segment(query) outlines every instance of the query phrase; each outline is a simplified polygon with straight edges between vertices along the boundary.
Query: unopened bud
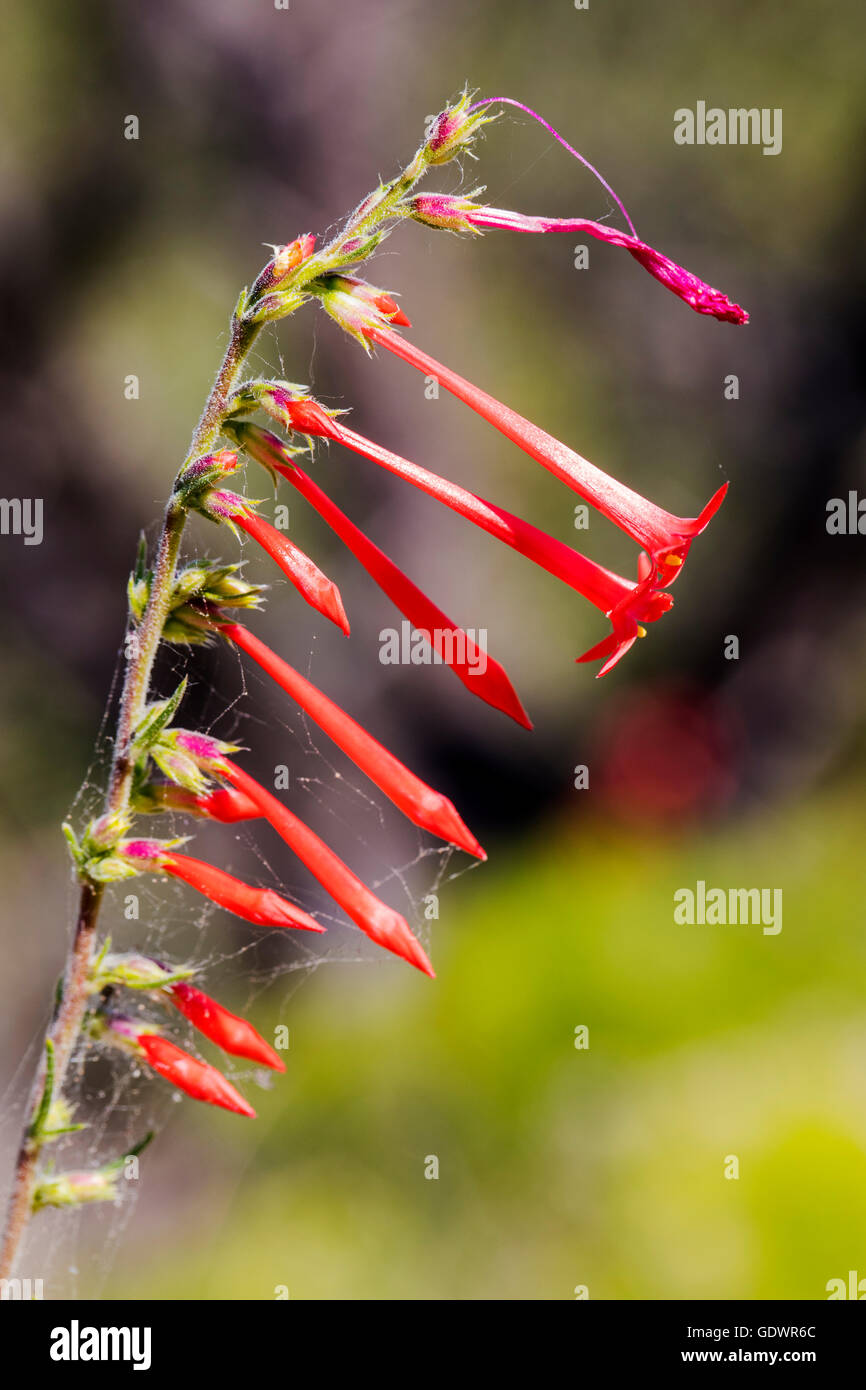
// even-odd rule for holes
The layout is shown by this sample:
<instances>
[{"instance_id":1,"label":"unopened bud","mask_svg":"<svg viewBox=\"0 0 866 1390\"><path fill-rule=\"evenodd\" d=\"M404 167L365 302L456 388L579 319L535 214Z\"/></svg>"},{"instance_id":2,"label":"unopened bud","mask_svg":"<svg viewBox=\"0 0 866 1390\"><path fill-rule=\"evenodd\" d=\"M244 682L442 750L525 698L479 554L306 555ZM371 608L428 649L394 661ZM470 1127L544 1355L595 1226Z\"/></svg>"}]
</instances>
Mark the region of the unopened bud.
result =
<instances>
[{"instance_id":1,"label":"unopened bud","mask_svg":"<svg viewBox=\"0 0 866 1390\"><path fill-rule=\"evenodd\" d=\"M424 193L415 195L408 203L407 207L410 216L420 223L434 228L476 234L480 234L471 221L470 216L477 206L470 198L442 194Z\"/></svg>"},{"instance_id":2,"label":"unopened bud","mask_svg":"<svg viewBox=\"0 0 866 1390\"><path fill-rule=\"evenodd\" d=\"M428 163L432 165L444 164L462 152L468 152L481 127L496 117L485 116L486 107L474 111L470 109L472 93L465 92L460 100L440 113L432 123L424 147L424 153Z\"/></svg>"},{"instance_id":3,"label":"unopened bud","mask_svg":"<svg viewBox=\"0 0 866 1390\"><path fill-rule=\"evenodd\" d=\"M117 1182L120 1175L119 1170L115 1168L110 1170L75 1171L44 1177L37 1184L33 1199L33 1209L38 1210L45 1207L67 1207L102 1201L116 1201L118 1197Z\"/></svg>"},{"instance_id":4,"label":"unopened bud","mask_svg":"<svg viewBox=\"0 0 866 1390\"><path fill-rule=\"evenodd\" d=\"M280 251L276 254L270 268L273 283L277 283L284 278L312 255L316 240L315 235L308 233L300 236L290 243L282 247Z\"/></svg>"}]
</instances>

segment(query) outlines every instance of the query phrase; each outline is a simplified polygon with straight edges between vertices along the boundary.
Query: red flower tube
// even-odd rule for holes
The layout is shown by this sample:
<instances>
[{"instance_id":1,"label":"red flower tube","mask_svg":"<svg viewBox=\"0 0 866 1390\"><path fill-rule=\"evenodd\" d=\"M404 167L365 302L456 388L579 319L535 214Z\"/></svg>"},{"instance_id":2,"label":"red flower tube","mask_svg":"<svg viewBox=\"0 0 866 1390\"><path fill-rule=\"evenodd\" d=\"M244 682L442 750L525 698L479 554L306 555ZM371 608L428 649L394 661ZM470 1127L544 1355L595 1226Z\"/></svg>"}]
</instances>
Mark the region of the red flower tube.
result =
<instances>
[{"instance_id":1,"label":"red flower tube","mask_svg":"<svg viewBox=\"0 0 866 1390\"><path fill-rule=\"evenodd\" d=\"M418 778L368 732L304 677L280 658L249 630L237 623L219 623L219 632L251 656L353 761L413 822L481 859L487 858L485 852L462 820L452 802ZM253 814L261 815L260 809L255 806ZM233 795L243 795L233 789Z\"/></svg>"},{"instance_id":2,"label":"red flower tube","mask_svg":"<svg viewBox=\"0 0 866 1390\"><path fill-rule=\"evenodd\" d=\"M446 195L421 193L411 200L411 215L425 224L458 230L501 229L525 233L553 233L586 234L615 246L624 248L655 278L696 312L739 325L748 323L749 314L723 294L635 236L588 219L545 218L474 204L471 199Z\"/></svg>"},{"instance_id":3,"label":"red flower tube","mask_svg":"<svg viewBox=\"0 0 866 1390\"><path fill-rule=\"evenodd\" d=\"M226 427L250 456L281 473L310 503L346 545L383 591L447 663L470 692L508 715L525 728L533 727L502 665L485 653L485 669L481 668L479 649L466 633L441 611L336 505L299 467L277 437L255 425L232 421Z\"/></svg>"},{"instance_id":4,"label":"red flower tube","mask_svg":"<svg viewBox=\"0 0 866 1390\"><path fill-rule=\"evenodd\" d=\"M426 375L432 375L447 389L488 421L567 485L575 490L648 551L664 586L676 578L695 537L702 532L723 501L728 485L719 488L696 519L677 518L610 476L559 441L415 346L388 327L381 327L370 320L365 329L366 335Z\"/></svg>"},{"instance_id":5,"label":"red flower tube","mask_svg":"<svg viewBox=\"0 0 866 1390\"><path fill-rule=\"evenodd\" d=\"M149 1066L166 1080L193 1098L251 1118L256 1118L256 1112L224 1076L213 1066L193 1057L169 1040L156 1033L139 1033L137 1039L138 1047Z\"/></svg>"},{"instance_id":6,"label":"red flower tube","mask_svg":"<svg viewBox=\"0 0 866 1390\"><path fill-rule=\"evenodd\" d=\"M231 788L214 788L201 794L173 784L167 783L150 789L162 809L182 812L215 820L222 823L235 823L260 817L260 811L250 800Z\"/></svg>"},{"instance_id":7,"label":"red flower tube","mask_svg":"<svg viewBox=\"0 0 866 1390\"><path fill-rule=\"evenodd\" d=\"M320 933L325 930L314 918L270 889L256 888L241 881L217 867L166 848L161 842L153 840L133 840L122 843L120 850L124 857L140 863L148 870L165 873L184 882L232 913L258 925L285 928L297 928Z\"/></svg>"},{"instance_id":8,"label":"red flower tube","mask_svg":"<svg viewBox=\"0 0 866 1390\"><path fill-rule=\"evenodd\" d=\"M292 541L243 503L243 499L234 494L223 491L212 491L203 505L209 514L231 521L242 529L263 547L307 602L349 635L349 626L338 587Z\"/></svg>"},{"instance_id":9,"label":"red flower tube","mask_svg":"<svg viewBox=\"0 0 866 1390\"><path fill-rule=\"evenodd\" d=\"M165 991L175 1005L197 1030L228 1054L244 1058L280 1072L285 1072L285 1062L248 1021L232 1013L200 990L185 982L181 981L168 986Z\"/></svg>"},{"instance_id":10,"label":"red flower tube","mask_svg":"<svg viewBox=\"0 0 866 1390\"><path fill-rule=\"evenodd\" d=\"M263 407L289 427L308 435L318 435L338 442L401 477L528 558L576 590L608 616L616 611L619 618L630 623L635 637L640 623L655 621L672 606L672 599L647 584L653 570L644 566L638 586L609 571L523 519L364 438L328 414L318 402L305 397L294 399L286 389L276 386L262 398ZM600 674L612 668L610 662Z\"/></svg>"},{"instance_id":11,"label":"red flower tube","mask_svg":"<svg viewBox=\"0 0 866 1390\"><path fill-rule=\"evenodd\" d=\"M219 758L212 769L257 803L263 815L333 898L369 938L406 960L431 977L435 975L428 958L403 917L376 897L320 838L276 798L243 770L227 758Z\"/></svg>"}]
</instances>

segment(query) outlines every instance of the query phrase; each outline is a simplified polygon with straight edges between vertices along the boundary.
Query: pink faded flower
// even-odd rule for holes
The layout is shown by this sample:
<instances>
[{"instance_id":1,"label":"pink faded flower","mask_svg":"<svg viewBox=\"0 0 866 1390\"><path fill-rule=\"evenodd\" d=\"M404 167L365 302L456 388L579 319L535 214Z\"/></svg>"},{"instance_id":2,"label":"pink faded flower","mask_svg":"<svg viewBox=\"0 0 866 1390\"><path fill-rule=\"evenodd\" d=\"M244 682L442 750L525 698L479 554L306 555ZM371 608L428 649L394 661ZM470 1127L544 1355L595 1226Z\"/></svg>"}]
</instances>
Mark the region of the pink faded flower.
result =
<instances>
[{"instance_id":1,"label":"pink faded flower","mask_svg":"<svg viewBox=\"0 0 866 1390\"><path fill-rule=\"evenodd\" d=\"M411 203L411 216L429 225L459 230L497 229L540 234L554 233L585 234L626 250L655 278L696 312L739 325L748 323L749 313L722 293L635 236L597 222L580 218L550 218L530 215L474 204L470 199L423 193L415 196Z\"/></svg>"}]
</instances>

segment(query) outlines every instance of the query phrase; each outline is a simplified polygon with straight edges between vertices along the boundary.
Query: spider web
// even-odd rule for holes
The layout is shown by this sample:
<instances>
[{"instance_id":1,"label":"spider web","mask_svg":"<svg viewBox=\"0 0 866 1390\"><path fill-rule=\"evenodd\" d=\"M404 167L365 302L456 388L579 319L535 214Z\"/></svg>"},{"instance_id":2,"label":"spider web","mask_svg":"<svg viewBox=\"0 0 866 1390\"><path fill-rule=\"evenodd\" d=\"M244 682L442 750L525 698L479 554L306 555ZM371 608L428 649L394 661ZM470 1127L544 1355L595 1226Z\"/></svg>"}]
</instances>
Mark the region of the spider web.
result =
<instances>
[{"instance_id":1,"label":"spider web","mask_svg":"<svg viewBox=\"0 0 866 1390\"><path fill-rule=\"evenodd\" d=\"M298 902L329 930L324 936L264 929L233 919L172 879L145 875L110 887L100 915L99 939L111 935L113 951L134 951L197 967L197 985L242 1014L268 994L267 1010L257 1013L256 1024L267 1038L269 1026L291 1023L293 996L320 968L341 965L412 968L369 942L298 865L291 851L262 819L226 827L166 814L140 819L141 833L161 838L196 833L193 853ZM244 744L257 724L264 745L273 744L275 728L293 752L287 805L317 830L375 892L403 914L427 950L434 927L423 911L425 899L480 864L411 825L380 791L336 749L301 710L292 721L269 700L267 721L256 713L255 693L273 688L264 676L221 653L219 679L209 683L201 670L200 649L164 648L172 652L158 694L166 695L185 673L208 691L198 728ZM80 1042L69 1069L63 1094L86 1129L45 1148L43 1156L58 1171L97 1168L128 1150L150 1131L158 1137L178 1111L196 1104L129 1057L97 1044ZM17 1272L19 1277L42 1278L45 1298L101 1297L108 1293L111 1272L137 1201L148 1201L147 1155L143 1156L140 1181L121 1181L118 1202L41 1212L31 1225ZM185 1049L212 1062L254 1103L257 1089L291 1082L291 1051L285 1077L229 1057L198 1036L181 1016L127 990L117 1002L124 1012L153 1019ZM111 759L113 719L122 670L120 657L90 768L68 816L76 829L100 813ZM17 1144L48 1018L37 1029L4 1095L0 1097L0 1135L10 1155ZM499 196L511 191L555 146L552 140L535 158L519 165ZM251 353L268 372L275 352L283 378L290 378L272 328L268 353ZM396 866L388 849L405 843L408 834L415 849ZM139 899L139 918L127 920L121 908L130 892ZM317 341L314 323L306 381L314 386ZM315 645L308 645L304 673L316 684ZM79 890L70 884L68 919L74 921ZM467 181L462 162L455 161L459 191ZM228 698L224 689L233 668L237 690ZM339 832L339 843L326 832L329 824ZM376 259L395 254L389 246Z\"/></svg>"},{"instance_id":2,"label":"spider web","mask_svg":"<svg viewBox=\"0 0 866 1390\"><path fill-rule=\"evenodd\" d=\"M227 826L170 812L138 818L135 833L164 839L191 834L190 852L256 885L271 887L304 908L328 929L325 935L261 928L231 916L169 877L144 874L109 886L101 909L97 941L111 937L111 951L129 951L196 968L195 984L240 1014L251 1012L266 1039L281 1025L291 1029L293 996L323 967L370 965L412 969L368 940L315 881L266 821L259 819ZM167 695L186 674L192 686L175 722L185 727L184 709L191 694L199 704L195 728L265 752L276 745L289 770L289 790L277 794L324 838L371 889L402 914L427 950L435 920L424 913L427 900L478 863L414 826L282 691L275 700L273 683L229 646L205 649L163 645L153 698ZM127 1054L101 1043L79 1040L62 1092L83 1130L44 1147L41 1166L58 1172L97 1168L127 1152L151 1130L157 1137L179 1110L196 1104ZM136 1201L148 1201L147 1154L143 1155L137 1180L120 1180L118 1201L40 1212L32 1223L16 1271L21 1278L42 1279L45 1298L103 1297ZM255 1107L257 1089L291 1082L292 1054L288 1049L286 1077L226 1055L202 1037L172 1007L162 1007L144 992L118 989L110 1004L126 1015L156 1023L184 1049L218 1066ZM120 656L90 767L67 817L77 831L101 812L112 753L112 738L123 665ZM24 1118L29 1087L43 1045L45 1022L36 1030L2 1101L2 1139L11 1156ZM316 684L316 644L308 644L302 671ZM68 921L74 920L79 889L70 884ZM233 1117L213 1111L213 1124L234 1122Z\"/></svg>"}]
</instances>

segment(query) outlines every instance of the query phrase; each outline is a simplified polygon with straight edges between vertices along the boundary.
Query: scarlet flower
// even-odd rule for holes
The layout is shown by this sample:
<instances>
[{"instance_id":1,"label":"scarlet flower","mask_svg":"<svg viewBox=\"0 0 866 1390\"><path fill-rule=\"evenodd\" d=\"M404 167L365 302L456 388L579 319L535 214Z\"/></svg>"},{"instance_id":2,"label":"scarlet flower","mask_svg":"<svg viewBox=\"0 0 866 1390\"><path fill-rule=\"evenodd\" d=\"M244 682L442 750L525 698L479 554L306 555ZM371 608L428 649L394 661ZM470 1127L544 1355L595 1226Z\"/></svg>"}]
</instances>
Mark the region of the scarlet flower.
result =
<instances>
[{"instance_id":1,"label":"scarlet flower","mask_svg":"<svg viewBox=\"0 0 866 1390\"><path fill-rule=\"evenodd\" d=\"M248 1021L234 1014L200 990L182 980L169 986L165 991L179 1010L204 1036L231 1055L245 1058L280 1072L285 1072L285 1062Z\"/></svg>"},{"instance_id":2,"label":"scarlet flower","mask_svg":"<svg viewBox=\"0 0 866 1390\"><path fill-rule=\"evenodd\" d=\"M140 862L149 871L165 873L184 882L235 915L262 926L302 929L320 933L325 930L314 918L270 889L256 888L241 881L215 866L166 848L159 840L128 840L121 844L120 851L125 858Z\"/></svg>"},{"instance_id":3,"label":"scarlet flower","mask_svg":"<svg viewBox=\"0 0 866 1390\"><path fill-rule=\"evenodd\" d=\"M723 501L728 485L721 486L696 518L681 518L674 516L610 476L559 441L421 350L388 327L372 325L367 328L367 336L427 375L432 375L446 388L593 505L649 552L663 588L673 581L680 570L694 538L702 532Z\"/></svg>"},{"instance_id":4,"label":"scarlet flower","mask_svg":"<svg viewBox=\"0 0 866 1390\"><path fill-rule=\"evenodd\" d=\"M547 218L478 205L465 197L420 193L411 200L410 211L412 216L428 225L458 230L502 229L525 233L552 233L585 234L627 250L653 276L696 312L739 325L748 322L749 315L743 308L687 270L655 250L636 236L587 219Z\"/></svg>"},{"instance_id":5,"label":"scarlet flower","mask_svg":"<svg viewBox=\"0 0 866 1390\"><path fill-rule=\"evenodd\" d=\"M339 281L340 289L374 309L393 325L411 326L409 320L391 295L356 277L342 274L333 278L334 282Z\"/></svg>"},{"instance_id":6,"label":"scarlet flower","mask_svg":"<svg viewBox=\"0 0 866 1390\"><path fill-rule=\"evenodd\" d=\"M426 954L403 917L376 897L320 838L274 796L228 758L221 758L213 769L257 804L262 814L334 899L369 938L406 960L431 977L435 975Z\"/></svg>"},{"instance_id":7,"label":"scarlet flower","mask_svg":"<svg viewBox=\"0 0 866 1390\"><path fill-rule=\"evenodd\" d=\"M255 805L247 798L230 788L214 788L202 793L197 793L176 785L166 783L147 789L148 796L157 801L161 809L177 811L208 818L224 823L234 823L259 817L260 813Z\"/></svg>"},{"instance_id":8,"label":"scarlet flower","mask_svg":"<svg viewBox=\"0 0 866 1390\"><path fill-rule=\"evenodd\" d=\"M219 490L210 493L204 506L208 513L230 521L241 528L264 548L306 601L349 635L349 625L338 588L292 541L246 505L243 499L230 492Z\"/></svg>"},{"instance_id":9,"label":"scarlet flower","mask_svg":"<svg viewBox=\"0 0 866 1390\"><path fill-rule=\"evenodd\" d=\"M277 437L255 425L233 421L227 427L249 455L282 475L305 497L352 552L375 581L404 615L451 667L470 692L508 715L525 728L533 727L502 665L485 653L483 664L476 644L421 591L336 505L299 467Z\"/></svg>"},{"instance_id":10,"label":"scarlet flower","mask_svg":"<svg viewBox=\"0 0 866 1390\"><path fill-rule=\"evenodd\" d=\"M171 1041L156 1033L138 1033L137 1045L149 1066L161 1076L179 1089L193 1098L251 1118L257 1117L255 1111L228 1080L213 1066L190 1055Z\"/></svg>"},{"instance_id":11,"label":"scarlet flower","mask_svg":"<svg viewBox=\"0 0 866 1390\"><path fill-rule=\"evenodd\" d=\"M449 799L433 789L416 776L368 732L316 687L279 657L248 629L234 622L219 624L219 631L253 658L353 761L413 822L481 859L486 859L486 854ZM261 815L259 808L254 807L253 815Z\"/></svg>"},{"instance_id":12,"label":"scarlet flower","mask_svg":"<svg viewBox=\"0 0 866 1390\"><path fill-rule=\"evenodd\" d=\"M409 482L508 545L578 591L606 615L616 614L614 625L616 641L608 640L592 651L599 656L617 652L599 674L606 674L632 644L642 623L655 621L672 606L672 598L651 587L652 565L642 563L639 584L632 584L521 518L366 439L337 420L315 401L305 397L295 398L283 388L275 385L262 399L263 406L286 425L308 435L320 435L344 445Z\"/></svg>"}]
</instances>

